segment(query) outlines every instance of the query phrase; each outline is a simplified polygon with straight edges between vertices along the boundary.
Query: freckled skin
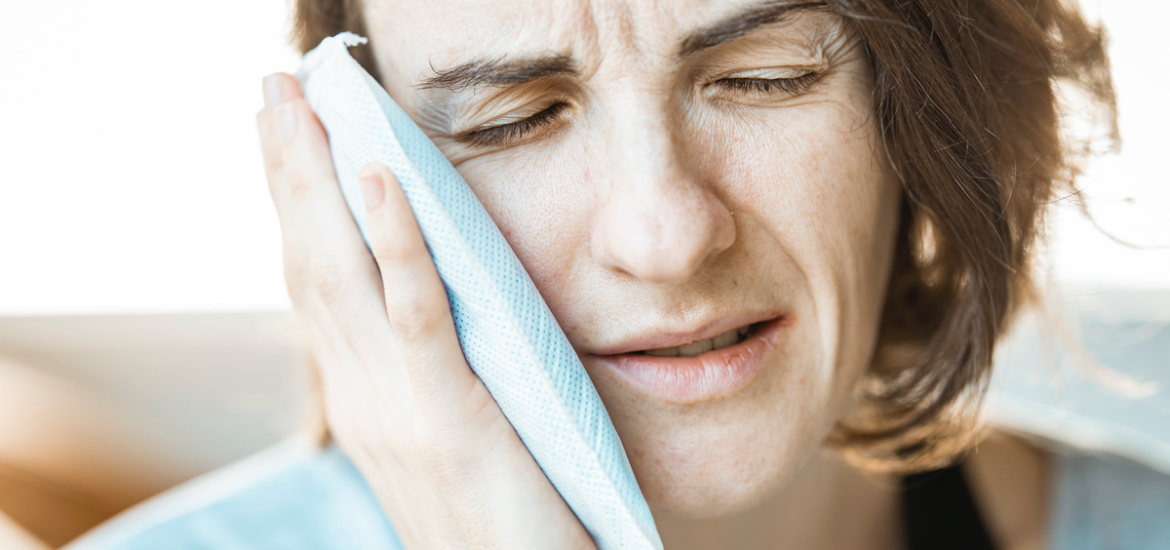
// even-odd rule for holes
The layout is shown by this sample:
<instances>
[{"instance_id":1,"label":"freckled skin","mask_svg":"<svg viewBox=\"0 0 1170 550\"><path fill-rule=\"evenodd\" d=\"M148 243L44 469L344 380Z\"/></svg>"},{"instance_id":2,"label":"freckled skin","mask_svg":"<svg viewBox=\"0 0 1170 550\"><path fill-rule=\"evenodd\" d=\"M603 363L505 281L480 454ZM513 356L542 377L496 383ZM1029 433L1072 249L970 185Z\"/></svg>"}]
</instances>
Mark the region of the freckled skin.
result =
<instances>
[{"instance_id":1,"label":"freckled skin","mask_svg":"<svg viewBox=\"0 0 1170 550\"><path fill-rule=\"evenodd\" d=\"M851 390L871 359L893 248L900 192L879 151L870 95L871 79L865 57L832 13L808 12L678 61L678 43L692 30L718 20L746 2L686 1L665 3L596 1L455 2L371 0L368 10L369 31L386 87L453 161L504 233L585 362L621 436L637 477L657 517L707 518L739 513L778 495L820 448L826 433L849 404ZM781 350L747 390L730 398L684 406L657 402L590 362L588 354L638 332L691 329L704 321L743 311L784 311L793 321ZM512 90L481 89L425 93L413 87L434 68L449 67L480 55L500 57L535 53L570 53L584 78ZM571 107L564 117L519 142L484 148L462 144L453 136L516 109L536 110L551 98L568 98ZM795 73L812 68L821 78L800 94L738 94L710 84L717 74L775 67Z\"/></svg>"}]
</instances>

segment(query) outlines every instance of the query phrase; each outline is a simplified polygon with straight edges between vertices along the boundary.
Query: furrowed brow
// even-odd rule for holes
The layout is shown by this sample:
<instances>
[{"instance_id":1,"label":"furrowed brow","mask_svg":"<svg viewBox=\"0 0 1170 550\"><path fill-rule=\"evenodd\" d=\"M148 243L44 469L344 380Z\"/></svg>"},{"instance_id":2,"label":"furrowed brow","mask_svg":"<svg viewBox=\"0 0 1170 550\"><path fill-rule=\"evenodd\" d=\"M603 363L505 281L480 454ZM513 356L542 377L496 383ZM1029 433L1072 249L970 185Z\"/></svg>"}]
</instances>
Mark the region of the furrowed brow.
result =
<instances>
[{"instance_id":1,"label":"furrowed brow","mask_svg":"<svg viewBox=\"0 0 1170 550\"><path fill-rule=\"evenodd\" d=\"M450 69L437 70L432 67L433 75L424 79L416 88L420 89L448 89L454 91L460 91L472 86L485 85L498 87L509 86L553 76L578 76L578 72L569 56L563 55L548 55L538 57L514 59L510 60L490 59L473 60Z\"/></svg>"},{"instance_id":2,"label":"furrowed brow","mask_svg":"<svg viewBox=\"0 0 1170 550\"><path fill-rule=\"evenodd\" d=\"M699 51L745 35L762 26L780 22L795 12L801 10L828 7L824 1L780 0L768 0L729 17L713 25L692 34L681 43L678 57L683 58Z\"/></svg>"}]
</instances>

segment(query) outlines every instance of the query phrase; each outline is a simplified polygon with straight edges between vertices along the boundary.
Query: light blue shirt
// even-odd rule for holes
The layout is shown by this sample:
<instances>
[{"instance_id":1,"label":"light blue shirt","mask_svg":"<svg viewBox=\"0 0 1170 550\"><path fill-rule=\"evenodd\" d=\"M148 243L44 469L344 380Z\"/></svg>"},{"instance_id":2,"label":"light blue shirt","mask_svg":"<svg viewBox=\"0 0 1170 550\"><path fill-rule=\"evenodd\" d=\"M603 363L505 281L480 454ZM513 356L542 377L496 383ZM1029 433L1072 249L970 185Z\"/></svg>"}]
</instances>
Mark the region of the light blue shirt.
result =
<instances>
[{"instance_id":1,"label":"light blue shirt","mask_svg":"<svg viewBox=\"0 0 1170 550\"><path fill-rule=\"evenodd\" d=\"M352 464L335 446L319 449L297 442L288 442L184 484L136 507L85 535L67 547L74 550L116 549L121 550L254 550L258 549L307 550L401 549L401 544L373 494Z\"/></svg>"},{"instance_id":2,"label":"light blue shirt","mask_svg":"<svg viewBox=\"0 0 1170 550\"><path fill-rule=\"evenodd\" d=\"M335 446L319 450L302 444L286 443L241 462L202 477L145 503L72 543L67 550L254 550L401 549L401 545L375 498L355 468ZM1055 455L1049 542L1053 550L1129 550L1170 549L1170 477L1123 458L1064 453Z\"/></svg>"}]
</instances>

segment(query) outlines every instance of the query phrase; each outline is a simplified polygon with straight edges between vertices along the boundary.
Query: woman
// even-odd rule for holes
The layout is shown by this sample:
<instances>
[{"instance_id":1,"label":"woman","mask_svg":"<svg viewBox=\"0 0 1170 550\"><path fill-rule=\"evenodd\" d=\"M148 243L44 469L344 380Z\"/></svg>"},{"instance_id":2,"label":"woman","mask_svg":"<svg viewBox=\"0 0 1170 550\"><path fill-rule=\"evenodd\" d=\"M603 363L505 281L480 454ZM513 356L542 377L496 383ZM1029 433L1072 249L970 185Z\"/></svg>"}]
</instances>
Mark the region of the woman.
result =
<instances>
[{"instance_id":1,"label":"woman","mask_svg":"<svg viewBox=\"0 0 1170 550\"><path fill-rule=\"evenodd\" d=\"M612 2L428 2L299 0L295 22L302 51L345 29L371 38L370 45L352 52L448 156L497 222L578 352L614 421L667 548L881 548L978 543L1004 548L1062 547L1068 526L1055 526L1047 451L1004 435L992 435L959 470L942 470L968 508L935 514L950 526L974 518L975 526L942 543L917 522L926 517L888 476L941 468L964 456L978 442L977 411L997 338L1031 290L1030 266L1046 203L1071 187L1077 145L1060 141L1056 83L1073 83L1111 110L1112 90L1100 32L1055 0ZM324 132L290 76L273 74L263 84L267 106L258 116L269 183L282 222L289 292L310 336L330 432L362 478L347 473L337 452L297 471L319 481L267 481L270 499L229 491L107 544L121 548L184 544L213 547L378 547L399 538L405 548L591 548L593 543L540 470L462 356L441 284L401 190L384 166L367 165L360 176L370 219L371 260L338 190Z\"/></svg>"}]
</instances>

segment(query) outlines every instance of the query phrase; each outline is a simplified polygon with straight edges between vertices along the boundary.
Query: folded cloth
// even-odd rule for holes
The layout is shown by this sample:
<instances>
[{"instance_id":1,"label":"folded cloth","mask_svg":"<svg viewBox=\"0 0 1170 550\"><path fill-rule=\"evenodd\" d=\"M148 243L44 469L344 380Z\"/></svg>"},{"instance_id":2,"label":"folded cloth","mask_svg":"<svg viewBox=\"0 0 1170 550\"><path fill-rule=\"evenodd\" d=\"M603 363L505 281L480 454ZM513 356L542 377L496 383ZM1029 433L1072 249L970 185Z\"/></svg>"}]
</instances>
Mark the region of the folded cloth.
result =
<instances>
[{"instance_id":1,"label":"folded cloth","mask_svg":"<svg viewBox=\"0 0 1170 550\"><path fill-rule=\"evenodd\" d=\"M476 197L449 161L374 79L349 54L347 48L367 41L349 32L328 38L304 56L298 76L306 98L326 129L340 186L352 213L367 242L365 210L356 172L369 161L381 161L396 176L411 206L447 291L462 350L472 370L479 376L541 468L602 550L663 548L652 516L636 481L618 435L584 367L513 251Z\"/></svg>"}]
</instances>

